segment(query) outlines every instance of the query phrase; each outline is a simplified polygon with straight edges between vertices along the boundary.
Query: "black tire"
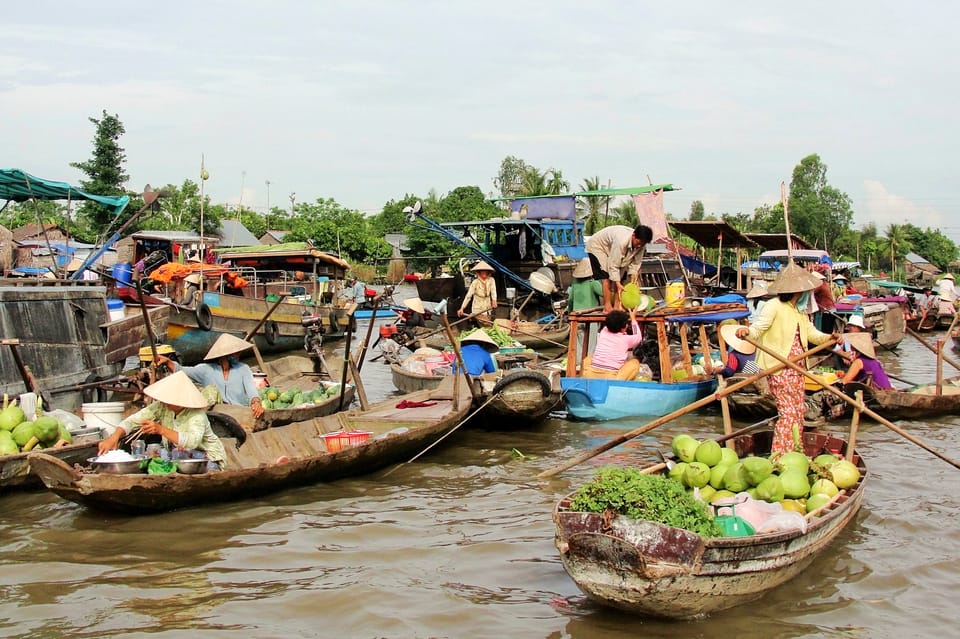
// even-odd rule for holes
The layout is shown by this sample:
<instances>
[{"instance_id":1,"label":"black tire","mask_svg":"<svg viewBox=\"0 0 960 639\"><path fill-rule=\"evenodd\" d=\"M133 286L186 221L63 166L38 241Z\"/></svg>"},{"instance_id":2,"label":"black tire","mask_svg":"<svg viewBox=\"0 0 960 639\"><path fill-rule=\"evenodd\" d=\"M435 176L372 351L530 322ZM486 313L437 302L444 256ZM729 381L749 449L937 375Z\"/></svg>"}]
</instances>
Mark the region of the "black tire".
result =
<instances>
[{"instance_id":1,"label":"black tire","mask_svg":"<svg viewBox=\"0 0 960 639\"><path fill-rule=\"evenodd\" d=\"M540 384L542 393L544 397L550 396L551 388L550 380L544 375L538 372L530 370L520 370L505 375L496 383L492 390L492 394L496 394L508 386L521 380L535 380Z\"/></svg>"},{"instance_id":2,"label":"black tire","mask_svg":"<svg viewBox=\"0 0 960 639\"><path fill-rule=\"evenodd\" d=\"M279 328L278 323L272 320L268 320L264 325L264 335L267 342L270 346L276 345L279 340Z\"/></svg>"},{"instance_id":3,"label":"black tire","mask_svg":"<svg viewBox=\"0 0 960 639\"><path fill-rule=\"evenodd\" d=\"M222 413L208 410L207 415L211 428L218 437L232 437L236 439L237 449L244 443L247 437L247 433L239 423L234 418Z\"/></svg>"},{"instance_id":4,"label":"black tire","mask_svg":"<svg viewBox=\"0 0 960 639\"><path fill-rule=\"evenodd\" d=\"M200 303L195 310L195 314L198 326L200 328L205 331L210 331L213 327L213 318L212 313L208 305L204 303Z\"/></svg>"},{"instance_id":5,"label":"black tire","mask_svg":"<svg viewBox=\"0 0 960 639\"><path fill-rule=\"evenodd\" d=\"M106 402L108 398L108 394L107 391L99 387L90 387L82 389L81 394L83 403L97 403ZM85 380L85 384L93 383L103 381L105 378L100 377L95 374L90 374Z\"/></svg>"}]
</instances>

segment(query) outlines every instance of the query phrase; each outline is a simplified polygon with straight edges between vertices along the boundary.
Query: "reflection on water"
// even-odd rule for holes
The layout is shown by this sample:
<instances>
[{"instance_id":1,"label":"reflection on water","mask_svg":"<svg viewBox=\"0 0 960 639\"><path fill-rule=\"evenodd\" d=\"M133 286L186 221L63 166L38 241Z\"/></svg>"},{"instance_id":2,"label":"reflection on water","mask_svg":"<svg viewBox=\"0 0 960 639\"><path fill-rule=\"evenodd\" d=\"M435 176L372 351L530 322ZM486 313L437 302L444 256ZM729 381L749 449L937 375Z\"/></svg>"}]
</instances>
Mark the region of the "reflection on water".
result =
<instances>
[{"instance_id":1,"label":"reflection on water","mask_svg":"<svg viewBox=\"0 0 960 639\"><path fill-rule=\"evenodd\" d=\"M539 472L643 423L639 420L602 424L550 421L526 433L463 429L424 457L393 472L293 490L262 498L140 518L96 514L42 492L0 496L5 516L0 522L0 632L5 636L123 637L160 631L167 636L290 636L618 638L635 637L823 637L954 636L952 611L960 561L960 536L953 521L959 511L960 472L877 424L861 425L861 449L872 471L863 509L854 523L802 574L757 602L701 621L673 622L640 619L596 606L584 597L566 575L555 551L550 513L557 498L581 485L600 465L650 460L680 431L702 436L721 432L718 414L710 412L680 419L546 482L535 479ZM932 423L905 423L910 432L950 455L960 457L959 417ZM881 355L895 373L909 379L931 379L933 358L915 344L905 343L899 356ZM367 362L363 375L373 402L392 393L386 366ZM847 424L830 426L841 433Z\"/></svg>"}]
</instances>

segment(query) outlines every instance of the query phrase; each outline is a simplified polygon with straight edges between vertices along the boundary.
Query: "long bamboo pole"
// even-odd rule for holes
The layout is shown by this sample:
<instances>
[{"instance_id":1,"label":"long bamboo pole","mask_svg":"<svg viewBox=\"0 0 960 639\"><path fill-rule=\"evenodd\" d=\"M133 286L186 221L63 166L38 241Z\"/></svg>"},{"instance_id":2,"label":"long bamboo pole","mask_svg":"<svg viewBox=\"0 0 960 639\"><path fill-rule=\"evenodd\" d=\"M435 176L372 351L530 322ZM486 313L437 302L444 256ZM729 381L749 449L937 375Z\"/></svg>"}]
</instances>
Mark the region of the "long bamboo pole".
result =
<instances>
[{"instance_id":1,"label":"long bamboo pole","mask_svg":"<svg viewBox=\"0 0 960 639\"><path fill-rule=\"evenodd\" d=\"M905 431L860 402L852 398L831 385L823 385L824 389L842 399L852 406L906 439L957 468L960 469L960 463L950 458L931 447L918 438ZM748 337L744 339L791 369L818 383L822 382L813 374L759 343Z\"/></svg>"},{"instance_id":2,"label":"long bamboo pole","mask_svg":"<svg viewBox=\"0 0 960 639\"><path fill-rule=\"evenodd\" d=\"M938 350L933 346L931 345L912 329L908 327L906 329L907 333L916 338L922 345L935 354L938 354ZM951 365L958 370L960 370L960 364L951 358L950 358L943 354L943 360Z\"/></svg>"},{"instance_id":3,"label":"long bamboo pole","mask_svg":"<svg viewBox=\"0 0 960 639\"><path fill-rule=\"evenodd\" d=\"M723 389L674 411L647 424L630 431L579 455L568 461L540 473L537 477L542 479L551 477L592 458L604 452L651 430L678 417L693 411L755 382L760 379L780 371L786 366L796 361L800 361L820 351L833 346L837 340L832 339L812 349L793 357L786 363L781 363L728 386Z\"/></svg>"}]
</instances>

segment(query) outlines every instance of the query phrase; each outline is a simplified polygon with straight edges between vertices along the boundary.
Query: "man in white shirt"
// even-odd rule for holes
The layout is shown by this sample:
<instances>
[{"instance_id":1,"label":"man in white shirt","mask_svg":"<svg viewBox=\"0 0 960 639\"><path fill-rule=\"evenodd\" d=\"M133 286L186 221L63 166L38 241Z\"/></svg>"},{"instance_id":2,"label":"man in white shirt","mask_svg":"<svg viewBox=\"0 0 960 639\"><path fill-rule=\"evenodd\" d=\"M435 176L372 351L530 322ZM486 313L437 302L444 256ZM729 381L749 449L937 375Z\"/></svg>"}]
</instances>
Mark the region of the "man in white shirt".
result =
<instances>
[{"instance_id":1,"label":"man in white shirt","mask_svg":"<svg viewBox=\"0 0 960 639\"><path fill-rule=\"evenodd\" d=\"M592 269L594 279L601 280L603 287L603 300L605 312L620 307L620 296L628 277L637 279L645 253L645 247L652 239L652 229L644 225L639 225L633 229L627 226L615 225L604 228L592 235L586 243L586 248Z\"/></svg>"}]
</instances>

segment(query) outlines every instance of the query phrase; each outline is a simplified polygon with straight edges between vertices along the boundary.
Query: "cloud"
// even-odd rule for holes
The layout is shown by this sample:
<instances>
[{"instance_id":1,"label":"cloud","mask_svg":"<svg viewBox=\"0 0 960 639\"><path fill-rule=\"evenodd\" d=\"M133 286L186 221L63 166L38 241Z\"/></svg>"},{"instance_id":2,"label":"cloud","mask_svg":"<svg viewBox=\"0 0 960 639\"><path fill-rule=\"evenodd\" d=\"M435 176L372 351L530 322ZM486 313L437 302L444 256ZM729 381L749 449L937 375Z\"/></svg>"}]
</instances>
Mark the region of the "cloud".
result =
<instances>
[{"instance_id":1,"label":"cloud","mask_svg":"<svg viewBox=\"0 0 960 639\"><path fill-rule=\"evenodd\" d=\"M947 219L946 214L932 206L915 203L906 197L890 192L884 184L874 179L865 179L863 183L864 198L857 206L860 225L875 222L878 232L882 234L888 225L910 223L920 228L944 229Z\"/></svg>"}]
</instances>

